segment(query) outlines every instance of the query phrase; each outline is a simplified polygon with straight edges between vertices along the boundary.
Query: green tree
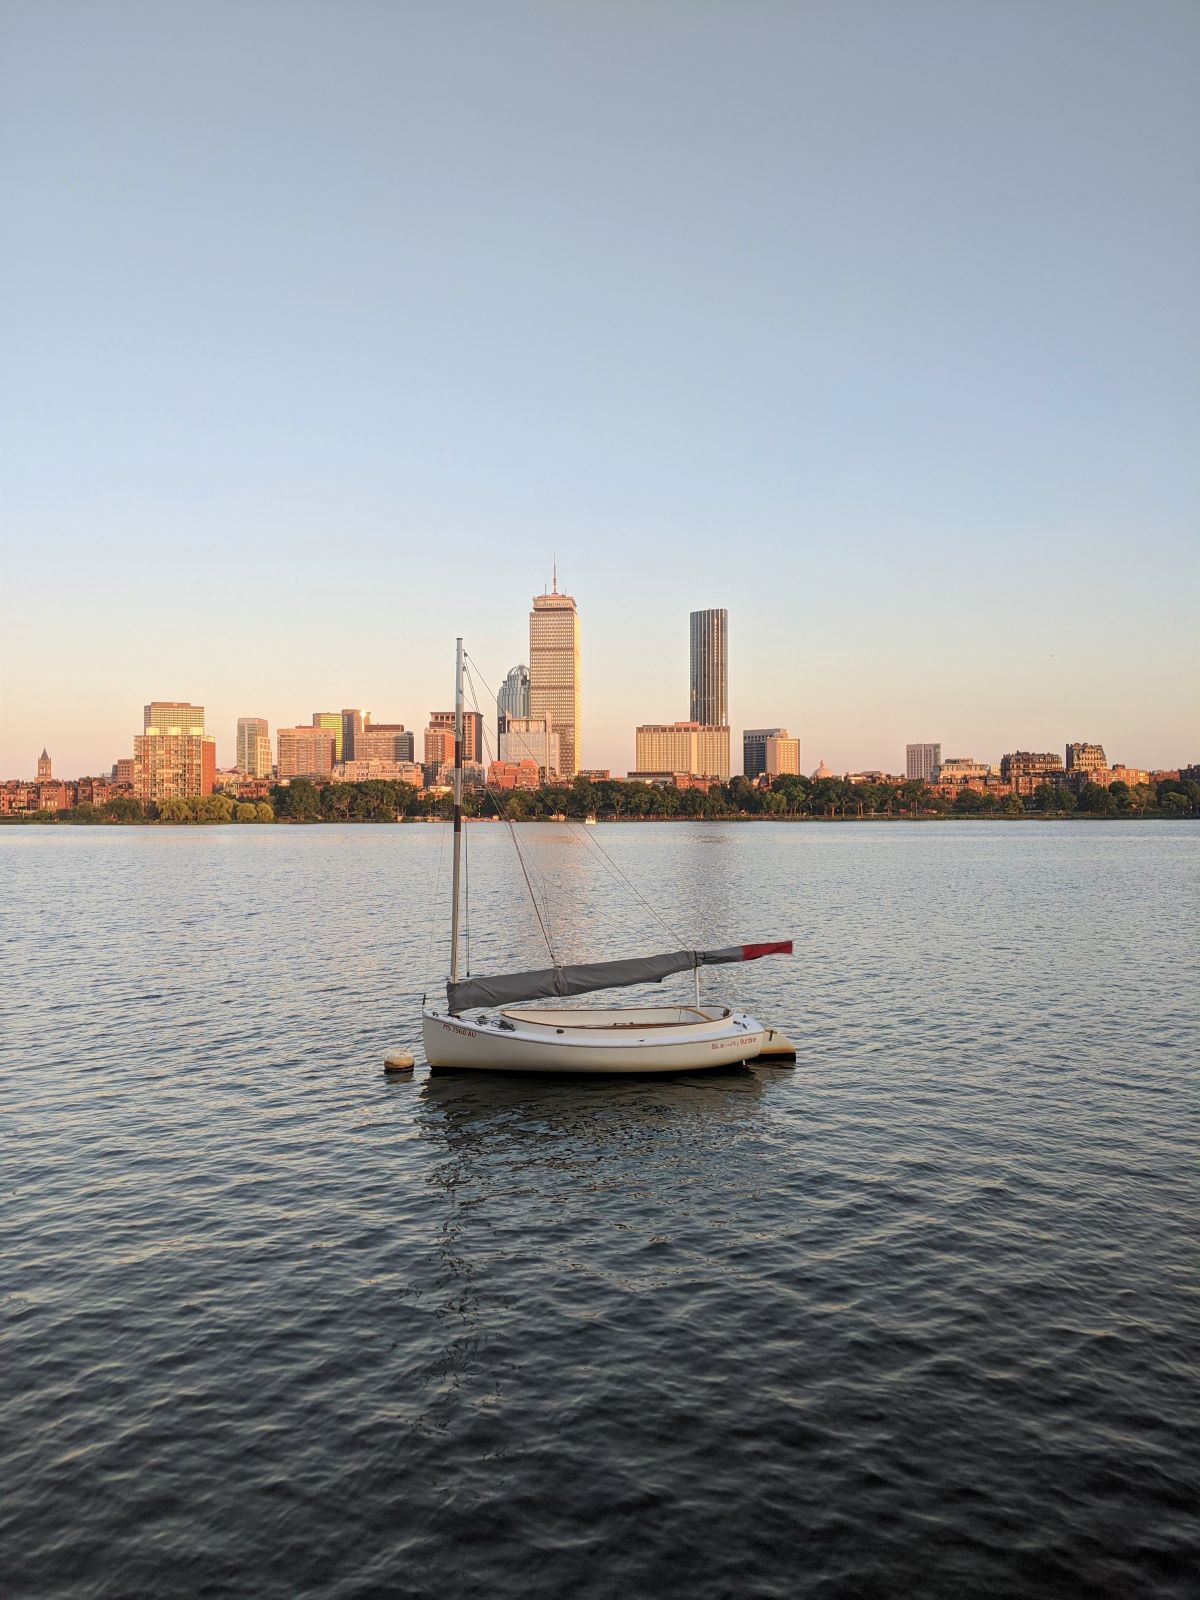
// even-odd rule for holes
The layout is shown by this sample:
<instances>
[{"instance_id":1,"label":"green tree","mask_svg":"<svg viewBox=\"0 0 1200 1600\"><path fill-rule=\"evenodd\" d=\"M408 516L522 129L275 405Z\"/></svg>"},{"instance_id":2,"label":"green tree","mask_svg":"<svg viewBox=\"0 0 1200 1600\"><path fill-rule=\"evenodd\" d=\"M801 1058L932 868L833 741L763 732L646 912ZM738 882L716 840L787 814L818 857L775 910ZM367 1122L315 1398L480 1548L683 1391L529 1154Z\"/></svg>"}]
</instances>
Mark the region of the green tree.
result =
<instances>
[{"instance_id":1,"label":"green tree","mask_svg":"<svg viewBox=\"0 0 1200 1600\"><path fill-rule=\"evenodd\" d=\"M576 777L572 785L566 808L566 815L580 818L595 814L597 807L597 790L595 784L589 779Z\"/></svg>"},{"instance_id":2,"label":"green tree","mask_svg":"<svg viewBox=\"0 0 1200 1600\"><path fill-rule=\"evenodd\" d=\"M288 784L274 785L271 791L275 814L281 821L294 822L309 822L320 821L321 807L317 789L310 779L300 777L291 780Z\"/></svg>"},{"instance_id":3,"label":"green tree","mask_svg":"<svg viewBox=\"0 0 1200 1600\"><path fill-rule=\"evenodd\" d=\"M188 798L180 796L171 796L160 800L157 805L158 821L170 824L181 824L194 823L197 819L193 804Z\"/></svg>"},{"instance_id":4,"label":"green tree","mask_svg":"<svg viewBox=\"0 0 1200 1600\"><path fill-rule=\"evenodd\" d=\"M956 795L953 804L954 813L960 815L979 815L990 809L991 797L979 791L969 788L961 788Z\"/></svg>"},{"instance_id":5,"label":"green tree","mask_svg":"<svg viewBox=\"0 0 1200 1600\"><path fill-rule=\"evenodd\" d=\"M106 801L101 811L105 821L123 824L138 823L146 820L146 814L141 801L129 796L115 796Z\"/></svg>"},{"instance_id":6,"label":"green tree","mask_svg":"<svg viewBox=\"0 0 1200 1600\"><path fill-rule=\"evenodd\" d=\"M260 801L255 804L256 821L262 823L273 823L275 819L275 810L268 801Z\"/></svg>"},{"instance_id":7,"label":"green tree","mask_svg":"<svg viewBox=\"0 0 1200 1600\"><path fill-rule=\"evenodd\" d=\"M252 823L258 820L256 803L239 801L234 805L233 814L233 820L238 824Z\"/></svg>"},{"instance_id":8,"label":"green tree","mask_svg":"<svg viewBox=\"0 0 1200 1600\"><path fill-rule=\"evenodd\" d=\"M1078 807L1080 811L1094 815L1111 815L1116 813L1117 805L1109 790L1103 786L1088 781L1082 786L1078 798Z\"/></svg>"},{"instance_id":9,"label":"green tree","mask_svg":"<svg viewBox=\"0 0 1200 1600\"><path fill-rule=\"evenodd\" d=\"M197 798L192 802L196 821L202 823L229 823L232 819L234 802L229 795L215 793Z\"/></svg>"}]
</instances>

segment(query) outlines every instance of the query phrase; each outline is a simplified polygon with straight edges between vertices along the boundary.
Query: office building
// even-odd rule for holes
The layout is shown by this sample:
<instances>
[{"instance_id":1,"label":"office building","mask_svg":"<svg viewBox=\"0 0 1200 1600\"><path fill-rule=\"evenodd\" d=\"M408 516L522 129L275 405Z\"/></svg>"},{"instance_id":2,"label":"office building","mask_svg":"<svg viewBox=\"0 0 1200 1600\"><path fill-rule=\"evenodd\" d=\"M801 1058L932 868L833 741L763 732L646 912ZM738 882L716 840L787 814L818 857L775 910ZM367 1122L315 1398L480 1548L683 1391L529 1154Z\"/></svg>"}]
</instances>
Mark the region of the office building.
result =
<instances>
[{"instance_id":1,"label":"office building","mask_svg":"<svg viewBox=\"0 0 1200 1600\"><path fill-rule=\"evenodd\" d=\"M709 726L728 726L728 698L727 611L723 608L691 612L690 617L690 717L693 722Z\"/></svg>"},{"instance_id":2,"label":"office building","mask_svg":"<svg viewBox=\"0 0 1200 1600\"><path fill-rule=\"evenodd\" d=\"M800 745L798 739L788 736L785 730L779 730L776 734L766 740L764 748L765 765L764 774L769 780L784 775L800 775Z\"/></svg>"},{"instance_id":3,"label":"office building","mask_svg":"<svg viewBox=\"0 0 1200 1600\"><path fill-rule=\"evenodd\" d=\"M762 776L772 777L784 774L799 774L799 740L790 737L784 728L743 730L743 771L746 777L753 779Z\"/></svg>"},{"instance_id":4,"label":"office building","mask_svg":"<svg viewBox=\"0 0 1200 1600\"><path fill-rule=\"evenodd\" d=\"M205 735L203 707L181 702L152 702L144 706L144 731L133 739L132 785L135 795L145 802L177 797L192 798L213 793L215 774L215 741Z\"/></svg>"},{"instance_id":5,"label":"office building","mask_svg":"<svg viewBox=\"0 0 1200 1600\"><path fill-rule=\"evenodd\" d=\"M368 720L354 731L354 756L344 760L410 763L415 761L415 735L402 724L374 723Z\"/></svg>"},{"instance_id":6,"label":"office building","mask_svg":"<svg viewBox=\"0 0 1200 1600\"><path fill-rule=\"evenodd\" d=\"M639 725L635 733L637 772L675 773L712 777L727 781L730 775L729 730L728 726L711 726L690 721L671 724Z\"/></svg>"},{"instance_id":7,"label":"office building","mask_svg":"<svg viewBox=\"0 0 1200 1600\"><path fill-rule=\"evenodd\" d=\"M349 761L357 758L356 740L357 734L363 729L364 723L370 720L369 714L357 708L343 708L340 714L342 722L342 761Z\"/></svg>"},{"instance_id":8,"label":"office building","mask_svg":"<svg viewBox=\"0 0 1200 1600\"><path fill-rule=\"evenodd\" d=\"M558 775L561 756L559 737L548 717L512 717L507 718L507 725L499 740L499 762L504 763L518 763L530 759L546 774Z\"/></svg>"},{"instance_id":9,"label":"office building","mask_svg":"<svg viewBox=\"0 0 1200 1600\"><path fill-rule=\"evenodd\" d=\"M334 749L334 757L335 763L340 763L343 759L343 721L342 712L317 712L312 714L312 726L324 728L333 734L335 742Z\"/></svg>"},{"instance_id":10,"label":"office building","mask_svg":"<svg viewBox=\"0 0 1200 1600\"><path fill-rule=\"evenodd\" d=\"M472 710L464 710L462 759L464 763L484 764L484 730L482 713ZM430 730L441 730L448 733L451 741L449 759L453 760L453 740L456 714L452 711L440 712L431 712L426 733L427 747Z\"/></svg>"},{"instance_id":11,"label":"office building","mask_svg":"<svg viewBox=\"0 0 1200 1600\"><path fill-rule=\"evenodd\" d=\"M251 717L242 717L237 720L236 751L236 770L255 778L263 778L270 775L272 763L270 737L266 719Z\"/></svg>"},{"instance_id":12,"label":"office building","mask_svg":"<svg viewBox=\"0 0 1200 1600\"><path fill-rule=\"evenodd\" d=\"M934 774L941 764L941 743L911 743L906 745L906 779L929 783L934 780Z\"/></svg>"},{"instance_id":13,"label":"office building","mask_svg":"<svg viewBox=\"0 0 1200 1600\"><path fill-rule=\"evenodd\" d=\"M423 759L426 769L439 769L444 766L453 766L454 752L454 729L431 723L424 732L423 751Z\"/></svg>"},{"instance_id":14,"label":"office building","mask_svg":"<svg viewBox=\"0 0 1200 1600\"><path fill-rule=\"evenodd\" d=\"M151 702L144 707L144 734L156 736L204 736L204 707L181 702Z\"/></svg>"},{"instance_id":15,"label":"office building","mask_svg":"<svg viewBox=\"0 0 1200 1600\"><path fill-rule=\"evenodd\" d=\"M281 779L300 777L329 779L334 763L335 739L333 730L316 725L306 726L277 729L277 762L278 774Z\"/></svg>"},{"instance_id":16,"label":"office building","mask_svg":"<svg viewBox=\"0 0 1200 1600\"><path fill-rule=\"evenodd\" d=\"M1108 764L1103 745L1078 742L1066 745L1066 755L1065 770L1069 773L1077 773L1082 774L1106 768Z\"/></svg>"},{"instance_id":17,"label":"office building","mask_svg":"<svg viewBox=\"0 0 1200 1600\"><path fill-rule=\"evenodd\" d=\"M497 698L497 737L503 734L509 718L530 718L530 679L528 666L519 664L510 669L499 691Z\"/></svg>"},{"instance_id":18,"label":"office building","mask_svg":"<svg viewBox=\"0 0 1200 1600\"><path fill-rule=\"evenodd\" d=\"M580 763L581 734L580 723L580 628L575 599L557 592L556 576L551 593L534 597L529 620L529 717L549 719L559 739L559 775L565 778L573 778Z\"/></svg>"}]
</instances>

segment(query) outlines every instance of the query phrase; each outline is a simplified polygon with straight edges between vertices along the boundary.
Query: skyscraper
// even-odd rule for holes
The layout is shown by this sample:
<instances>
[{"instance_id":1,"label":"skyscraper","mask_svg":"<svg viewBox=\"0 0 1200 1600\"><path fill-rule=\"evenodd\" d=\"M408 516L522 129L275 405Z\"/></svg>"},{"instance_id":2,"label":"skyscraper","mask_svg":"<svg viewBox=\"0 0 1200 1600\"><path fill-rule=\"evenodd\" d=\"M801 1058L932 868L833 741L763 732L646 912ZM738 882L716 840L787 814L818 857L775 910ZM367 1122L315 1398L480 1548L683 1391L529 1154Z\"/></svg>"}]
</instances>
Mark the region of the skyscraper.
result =
<instances>
[{"instance_id":1,"label":"skyscraper","mask_svg":"<svg viewBox=\"0 0 1200 1600\"><path fill-rule=\"evenodd\" d=\"M256 778L269 776L272 764L269 728L266 719L252 717L241 717L237 722L236 757L236 770Z\"/></svg>"},{"instance_id":2,"label":"skyscraper","mask_svg":"<svg viewBox=\"0 0 1200 1600\"><path fill-rule=\"evenodd\" d=\"M278 771L280 778L308 777L313 778L329 778L334 762L334 730L315 724L308 726L299 725L293 728L281 728L277 729Z\"/></svg>"},{"instance_id":3,"label":"skyscraper","mask_svg":"<svg viewBox=\"0 0 1200 1600\"><path fill-rule=\"evenodd\" d=\"M215 774L215 741L204 735L204 707L178 702L151 702L144 707L144 733L134 737L133 784L139 799L153 801L173 797L193 797L212 793Z\"/></svg>"},{"instance_id":4,"label":"skyscraper","mask_svg":"<svg viewBox=\"0 0 1200 1600\"><path fill-rule=\"evenodd\" d=\"M529 715L534 718L548 718L559 739L560 777L574 778L580 763L580 638L579 619L574 598L557 592L556 577L552 592L534 597L529 620L530 657L529 668Z\"/></svg>"},{"instance_id":5,"label":"skyscraper","mask_svg":"<svg viewBox=\"0 0 1200 1600\"><path fill-rule=\"evenodd\" d=\"M510 718L525 720L530 717L530 679L528 666L518 664L509 670L497 696L497 737L505 733Z\"/></svg>"},{"instance_id":6,"label":"skyscraper","mask_svg":"<svg viewBox=\"0 0 1200 1600\"><path fill-rule=\"evenodd\" d=\"M698 611L690 613L690 720L710 726L728 726L728 710L727 610L722 608Z\"/></svg>"},{"instance_id":7,"label":"skyscraper","mask_svg":"<svg viewBox=\"0 0 1200 1600\"><path fill-rule=\"evenodd\" d=\"M364 712L357 708L343 708L341 712L342 728L342 760L347 761L357 758L356 735L364 728ZM369 712L365 718L369 722Z\"/></svg>"},{"instance_id":8,"label":"skyscraper","mask_svg":"<svg viewBox=\"0 0 1200 1600\"><path fill-rule=\"evenodd\" d=\"M317 712L312 715L312 726L326 729L334 735L334 760L336 764L343 760L343 734L344 724L342 712Z\"/></svg>"}]
</instances>

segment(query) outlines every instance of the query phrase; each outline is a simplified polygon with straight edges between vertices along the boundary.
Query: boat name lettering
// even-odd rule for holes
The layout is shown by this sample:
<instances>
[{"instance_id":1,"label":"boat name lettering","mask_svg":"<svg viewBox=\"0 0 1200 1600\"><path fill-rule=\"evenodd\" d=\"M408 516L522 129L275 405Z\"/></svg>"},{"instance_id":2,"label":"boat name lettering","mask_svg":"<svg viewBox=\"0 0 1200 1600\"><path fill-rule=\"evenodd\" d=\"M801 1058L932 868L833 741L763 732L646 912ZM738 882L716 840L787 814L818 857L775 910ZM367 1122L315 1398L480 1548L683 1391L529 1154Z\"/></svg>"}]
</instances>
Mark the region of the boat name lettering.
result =
<instances>
[{"instance_id":1,"label":"boat name lettering","mask_svg":"<svg viewBox=\"0 0 1200 1600\"><path fill-rule=\"evenodd\" d=\"M711 1043L710 1048L714 1050L720 1050L742 1046L745 1042L740 1039L729 1039L731 1040L721 1041Z\"/></svg>"},{"instance_id":2,"label":"boat name lettering","mask_svg":"<svg viewBox=\"0 0 1200 1600\"><path fill-rule=\"evenodd\" d=\"M459 1026L446 1022L443 1025L447 1030L455 1034L466 1037L474 1037L475 1030Z\"/></svg>"}]
</instances>

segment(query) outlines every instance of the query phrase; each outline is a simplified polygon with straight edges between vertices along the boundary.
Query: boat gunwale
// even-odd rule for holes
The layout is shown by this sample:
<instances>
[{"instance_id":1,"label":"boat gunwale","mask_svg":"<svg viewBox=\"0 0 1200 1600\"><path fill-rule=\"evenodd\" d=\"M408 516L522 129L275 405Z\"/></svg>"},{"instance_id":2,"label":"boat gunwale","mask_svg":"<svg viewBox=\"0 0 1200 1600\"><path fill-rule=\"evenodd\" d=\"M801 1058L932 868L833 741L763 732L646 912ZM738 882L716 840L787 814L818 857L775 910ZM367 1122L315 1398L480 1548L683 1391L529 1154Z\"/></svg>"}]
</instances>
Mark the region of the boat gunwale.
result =
<instances>
[{"instance_id":1,"label":"boat gunwale","mask_svg":"<svg viewBox=\"0 0 1200 1600\"><path fill-rule=\"evenodd\" d=\"M592 1032L626 1030L643 1031L649 1029L696 1029L715 1026L728 1022L733 1015L732 1008L723 1008L717 1017L706 1016L692 1007L668 1008L692 1013L691 1017L680 1016L677 1020L653 1021L617 1021L601 1023L587 1020L566 1021L568 1013L548 1011L540 1016L513 1008L505 1008L498 1014L520 1026L530 1026L540 1028L554 1028L558 1033L566 1029ZM596 1014L581 1010L575 1014L584 1019Z\"/></svg>"}]
</instances>

